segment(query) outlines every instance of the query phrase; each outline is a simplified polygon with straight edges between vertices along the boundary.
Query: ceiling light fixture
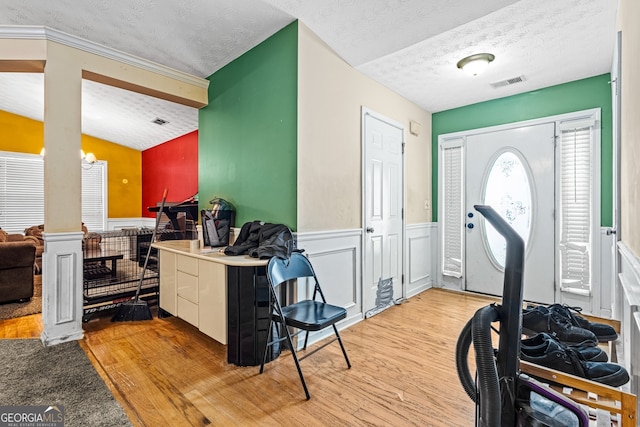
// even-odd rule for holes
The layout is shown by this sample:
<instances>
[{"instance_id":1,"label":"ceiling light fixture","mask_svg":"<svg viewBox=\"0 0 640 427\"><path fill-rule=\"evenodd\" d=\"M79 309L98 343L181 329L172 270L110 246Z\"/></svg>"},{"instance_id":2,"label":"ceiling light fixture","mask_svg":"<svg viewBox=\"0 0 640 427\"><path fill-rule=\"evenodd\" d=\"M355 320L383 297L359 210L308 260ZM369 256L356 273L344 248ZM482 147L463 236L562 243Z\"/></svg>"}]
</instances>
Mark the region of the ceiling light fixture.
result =
<instances>
[{"instance_id":1,"label":"ceiling light fixture","mask_svg":"<svg viewBox=\"0 0 640 427\"><path fill-rule=\"evenodd\" d=\"M82 149L81 151L82 167L85 169L90 169L97 160L96 156L92 153L90 152L85 155L84 151Z\"/></svg>"},{"instance_id":2,"label":"ceiling light fixture","mask_svg":"<svg viewBox=\"0 0 640 427\"><path fill-rule=\"evenodd\" d=\"M479 74L487 68L490 62L492 62L495 58L494 54L486 53L481 53L477 54L471 55L462 59L457 63L457 67L470 75L475 76Z\"/></svg>"},{"instance_id":3,"label":"ceiling light fixture","mask_svg":"<svg viewBox=\"0 0 640 427\"><path fill-rule=\"evenodd\" d=\"M83 150L80 151L81 157L81 165L83 169L89 169L98 161L97 158L94 154L90 152L86 154ZM45 156L45 148L43 147L40 152L40 156L43 157Z\"/></svg>"}]
</instances>

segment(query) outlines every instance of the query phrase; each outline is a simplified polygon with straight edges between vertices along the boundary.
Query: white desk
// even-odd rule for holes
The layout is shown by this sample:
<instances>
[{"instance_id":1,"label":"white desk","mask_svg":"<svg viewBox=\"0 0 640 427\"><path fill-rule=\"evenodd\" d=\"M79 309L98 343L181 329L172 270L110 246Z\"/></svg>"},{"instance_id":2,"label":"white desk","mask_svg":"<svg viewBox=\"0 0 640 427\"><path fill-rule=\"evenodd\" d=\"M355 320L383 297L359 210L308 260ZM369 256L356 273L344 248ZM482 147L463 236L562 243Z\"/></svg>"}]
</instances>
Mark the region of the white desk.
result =
<instances>
[{"instance_id":1,"label":"white desk","mask_svg":"<svg viewBox=\"0 0 640 427\"><path fill-rule=\"evenodd\" d=\"M227 266L240 267L257 267L266 265L268 261L245 256L227 256L221 250L207 251L198 249L190 250L190 241L184 240L156 242L151 246L158 250L160 266L160 308L171 314L184 320L195 326L202 332L223 344L228 344Z\"/></svg>"}]
</instances>

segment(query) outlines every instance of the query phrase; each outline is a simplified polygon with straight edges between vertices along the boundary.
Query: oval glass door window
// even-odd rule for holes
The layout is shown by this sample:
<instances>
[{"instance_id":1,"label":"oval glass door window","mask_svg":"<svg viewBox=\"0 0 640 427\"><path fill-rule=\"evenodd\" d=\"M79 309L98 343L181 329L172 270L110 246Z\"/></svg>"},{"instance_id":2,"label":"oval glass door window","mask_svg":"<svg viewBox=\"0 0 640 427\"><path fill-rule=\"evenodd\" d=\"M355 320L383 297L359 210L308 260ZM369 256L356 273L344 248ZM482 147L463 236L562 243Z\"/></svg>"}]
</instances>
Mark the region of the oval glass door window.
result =
<instances>
[{"instance_id":1,"label":"oval glass door window","mask_svg":"<svg viewBox=\"0 0 640 427\"><path fill-rule=\"evenodd\" d=\"M530 237L532 221L532 189L528 171L518 153L513 151L507 151L498 156L490 169L486 179L484 197L484 203L493 207L514 229L524 240L526 249ZM496 265L504 270L506 255L506 241L489 223L485 221L485 243L491 258Z\"/></svg>"}]
</instances>

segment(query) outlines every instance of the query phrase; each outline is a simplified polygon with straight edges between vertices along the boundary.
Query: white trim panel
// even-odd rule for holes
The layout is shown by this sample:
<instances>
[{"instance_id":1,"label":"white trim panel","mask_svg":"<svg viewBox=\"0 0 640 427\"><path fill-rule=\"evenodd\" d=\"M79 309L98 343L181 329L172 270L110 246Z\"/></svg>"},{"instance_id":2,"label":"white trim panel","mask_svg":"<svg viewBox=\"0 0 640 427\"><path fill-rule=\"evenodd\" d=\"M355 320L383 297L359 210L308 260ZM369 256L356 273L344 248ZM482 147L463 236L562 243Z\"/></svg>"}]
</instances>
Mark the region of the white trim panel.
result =
<instances>
[{"instance_id":1,"label":"white trim panel","mask_svg":"<svg viewBox=\"0 0 640 427\"><path fill-rule=\"evenodd\" d=\"M638 395L640 391L640 363L637 356L640 352L640 259L622 242L618 242L618 251L620 263L620 270L613 294L614 317L621 321L621 336L617 347L618 363L623 364L629 373L631 378L629 385L631 393ZM640 410L640 400L638 404Z\"/></svg>"},{"instance_id":2,"label":"white trim panel","mask_svg":"<svg viewBox=\"0 0 640 427\"><path fill-rule=\"evenodd\" d=\"M405 277L405 295L407 299L433 286L433 273L434 259L437 259L437 250L435 246L438 240L433 236L437 236L437 223L424 223L420 224L412 224L406 226L406 247L405 252L406 256Z\"/></svg>"},{"instance_id":3,"label":"white trim panel","mask_svg":"<svg viewBox=\"0 0 640 427\"><path fill-rule=\"evenodd\" d=\"M80 339L83 337L82 325L83 303L83 292L82 279L83 259L81 242L83 237L83 232L69 232L65 233L43 233L44 246L43 259L43 284L47 285L42 287L42 314L44 330L41 335L41 341L47 346Z\"/></svg>"},{"instance_id":4,"label":"white trim panel","mask_svg":"<svg viewBox=\"0 0 640 427\"><path fill-rule=\"evenodd\" d=\"M347 309L347 318L337 325L340 331L363 320L362 297L362 270L361 266L362 256L361 244L362 240L362 230L356 230L348 230L302 233L296 233L297 243L298 248L304 249L304 254L310 259L328 303L341 306ZM312 297L312 289L306 282L300 281L296 290L298 300ZM309 334L309 343L316 342L334 334L330 328Z\"/></svg>"},{"instance_id":5,"label":"white trim panel","mask_svg":"<svg viewBox=\"0 0 640 427\"><path fill-rule=\"evenodd\" d=\"M362 293L361 248L362 230L356 230L349 230L303 233L296 233L298 248L304 249L304 253L310 260L315 270L326 298L329 303L347 308L347 317L340 325L342 329L363 319L362 304ZM306 293L306 287L300 286L298 290L298 299L312 297Z\"/></svg>"}]
</instances>

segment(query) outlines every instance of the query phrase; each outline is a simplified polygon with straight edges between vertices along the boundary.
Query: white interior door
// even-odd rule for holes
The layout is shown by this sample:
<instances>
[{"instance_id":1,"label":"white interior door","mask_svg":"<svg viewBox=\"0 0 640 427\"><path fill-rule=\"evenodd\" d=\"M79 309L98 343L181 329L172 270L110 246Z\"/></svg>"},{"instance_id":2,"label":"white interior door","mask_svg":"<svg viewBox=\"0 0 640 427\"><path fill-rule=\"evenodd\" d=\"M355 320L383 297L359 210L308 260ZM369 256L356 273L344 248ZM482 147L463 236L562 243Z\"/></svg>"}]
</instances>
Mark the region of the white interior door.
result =
<instances>
[{"instance_id":1,"label":"white interior door","mask_svg":"<svg viewBox=\"0 0 640 427\"><path fill-rule=\"evenodd\" d=\"M466 290L502 296L504 275L505 241L481 216L472 206L476 204L489 204L518 231L525 241L524 299L544 303L554 303L555 251L555 240L554 211L555 207L554 176L554 135L555 127L552 122L467 136L465 148L466 210L465 264Z\"/></svg>"},{"instance_id":2,"label":"white interior door","mask_svg":"<svg viewBox=\"0 0 640 427\"><path fill-rule=\"evenodd\" d=\"M393 299L402 298L403 232L403 131L401 126L369 111L363 111L364 158L364 257L364 272L363 307L365 312L376 307L377 288L379 279L393 278Z\"/></svg>"}]
</instances>

